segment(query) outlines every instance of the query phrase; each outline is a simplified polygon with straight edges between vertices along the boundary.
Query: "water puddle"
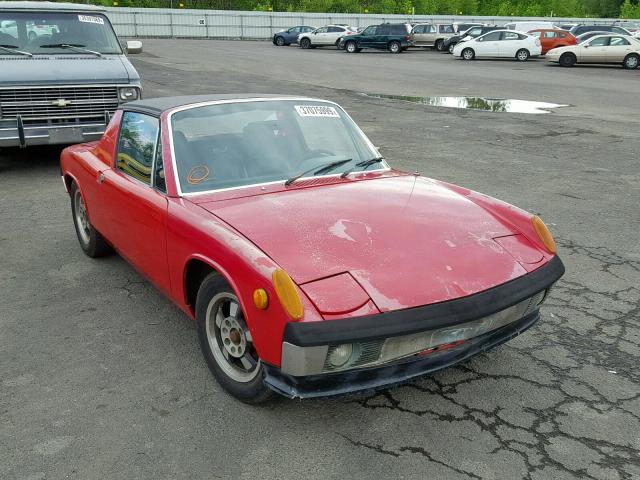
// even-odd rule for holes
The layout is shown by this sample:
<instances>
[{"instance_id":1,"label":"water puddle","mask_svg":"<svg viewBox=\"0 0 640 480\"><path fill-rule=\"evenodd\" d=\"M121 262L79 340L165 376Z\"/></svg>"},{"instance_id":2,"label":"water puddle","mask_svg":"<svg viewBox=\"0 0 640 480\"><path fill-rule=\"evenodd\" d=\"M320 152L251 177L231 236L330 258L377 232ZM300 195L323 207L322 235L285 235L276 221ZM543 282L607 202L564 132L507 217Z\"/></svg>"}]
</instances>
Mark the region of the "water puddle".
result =
<instances>
[{"instance_id":1,"label":"water puddle","mask_svg":"<svg viewBox=\"0 0 640 480\"><path fill-rule=\"evenodd\" d=\"M500 99L477 97L466 97L430 96L426 97L372 94L362 94L362 95L373 98L398 100L431 106L453 108L477 110L506 113L544 114L551 113L549 110L561 107L566 107L570 105L567 105L543 102L519 100L515 99Z\"/></svg>"}]
</instances>

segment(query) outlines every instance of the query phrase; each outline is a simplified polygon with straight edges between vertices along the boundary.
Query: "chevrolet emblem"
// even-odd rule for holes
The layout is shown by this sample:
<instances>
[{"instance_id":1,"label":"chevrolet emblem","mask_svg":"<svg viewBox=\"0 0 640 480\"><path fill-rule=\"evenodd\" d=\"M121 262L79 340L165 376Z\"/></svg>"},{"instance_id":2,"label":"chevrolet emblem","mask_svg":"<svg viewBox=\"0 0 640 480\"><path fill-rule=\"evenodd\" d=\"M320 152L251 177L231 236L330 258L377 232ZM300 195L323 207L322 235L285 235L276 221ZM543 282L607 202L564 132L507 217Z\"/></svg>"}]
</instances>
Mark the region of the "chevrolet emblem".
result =
<instances>
[{"instance_id":1,"label":"chevrolet emblem","mask_svg":"<svg viewBox=\"0 0 640 480\"><path fill-rule=\"evenodd\" d=\"M70 100L62 99L58 99L53 101L52 100L51 104L58 107L65 107L71 104L73 102Z\"/></svg>"}]
</instances>

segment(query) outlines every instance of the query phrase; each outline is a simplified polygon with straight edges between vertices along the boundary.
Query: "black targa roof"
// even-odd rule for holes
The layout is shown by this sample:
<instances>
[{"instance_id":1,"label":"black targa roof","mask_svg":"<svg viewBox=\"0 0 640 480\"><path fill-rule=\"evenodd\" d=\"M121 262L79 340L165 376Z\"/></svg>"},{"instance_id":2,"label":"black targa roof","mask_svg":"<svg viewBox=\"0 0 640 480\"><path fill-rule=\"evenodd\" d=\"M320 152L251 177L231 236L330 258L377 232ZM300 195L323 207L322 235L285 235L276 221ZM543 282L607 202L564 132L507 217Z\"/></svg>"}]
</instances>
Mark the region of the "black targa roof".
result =
<instances>
[{"instance_id":1,"label":"black targa roof","mask_svg":"<svg viewBox=\"0 0 640 480\"><path fill-rule=\"evenodd\" d=\"M183 106L200 103L224 100L274 98L301 98L297 96L266 94L218 94L216 95L198 95L182 96L154 98L135 101L125 104L122 108L127 111L134 111L155 116L159 116L162 112Z\"/></svg>"}]
</instances>

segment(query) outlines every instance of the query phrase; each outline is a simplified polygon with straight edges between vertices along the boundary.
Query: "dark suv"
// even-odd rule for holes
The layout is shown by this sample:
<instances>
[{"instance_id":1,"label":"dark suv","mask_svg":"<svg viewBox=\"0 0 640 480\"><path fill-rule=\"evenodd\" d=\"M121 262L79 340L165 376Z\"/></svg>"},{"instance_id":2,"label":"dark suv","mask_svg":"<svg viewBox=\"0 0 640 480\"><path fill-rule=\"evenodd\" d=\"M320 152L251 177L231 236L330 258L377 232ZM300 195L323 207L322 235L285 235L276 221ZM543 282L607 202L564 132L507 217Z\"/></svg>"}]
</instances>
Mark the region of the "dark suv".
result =
<instances>
[{"instance_id":1,"label":"dark suv","mask_svg":"<svg viewBox=\"0 0 640 480\"><path fill-rule=\"evenodd\" d=\"M346 52L351 53L359 52L364 48L386 49L392 53L400 53L404 50L413 45L413 40L411 34L411 25L402 23L398 24L385 23L385 24L367 26L361 33L341 38L339 48L343 46Z\"/></svg>"},{"instance_id":2,"label":"dark suv","mask_svg":"<svg viewBox=\"0 0 640 480\"><path fill-rule=\"evenodd\" d=\"M443 46L443 51L450 53L452 53L455 46L463 39L467 37L476 38L489 32L495 30L502 29L502 27L492 26L474 26L456 35L445 40Z\"/></svg>"}]
</instances>

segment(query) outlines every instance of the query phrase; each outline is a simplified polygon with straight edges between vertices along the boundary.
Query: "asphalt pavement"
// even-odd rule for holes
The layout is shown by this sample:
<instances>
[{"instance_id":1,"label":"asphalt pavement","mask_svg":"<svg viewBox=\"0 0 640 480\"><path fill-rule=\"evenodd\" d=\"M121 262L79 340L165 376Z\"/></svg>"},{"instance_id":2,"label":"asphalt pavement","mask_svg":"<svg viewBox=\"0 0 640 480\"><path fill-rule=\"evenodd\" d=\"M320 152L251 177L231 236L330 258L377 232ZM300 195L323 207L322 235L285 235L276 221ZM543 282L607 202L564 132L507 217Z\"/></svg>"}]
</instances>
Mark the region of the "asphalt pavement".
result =
<instances>
[{"instance_id":1,"label":"asphalt pavement","mask_svg":"<svg viewBox=\"0 0 640 480\"><path fill-rule=\"evenodd\" d=\"M390 391L373 395L314 401L281 400L254 408L232 399L214 382L199 351L194 324L117 255L92 261L80 251L71 220L69 200L59 179L58 148L0 151L0 479L135 479L292 478L521 479L640 479L640 179L640 73L615 66L562 69L539 59L524 63L507 60L464 62L433 51L412 51L397 55L375 52L351 55L331 49L304 50L262 42L144 40L145 53L130 57L142 76L146 97L204 93L290 93L330 99L342 104L395 167L451 182L500 198L542 216L555 235L567 272L544 305L541 322L518 338L467 363ZM462 110L366 96L362 93L416 96L450 95L542 101L569 105L541 115Z\"/></svg>"}]
</instances>

